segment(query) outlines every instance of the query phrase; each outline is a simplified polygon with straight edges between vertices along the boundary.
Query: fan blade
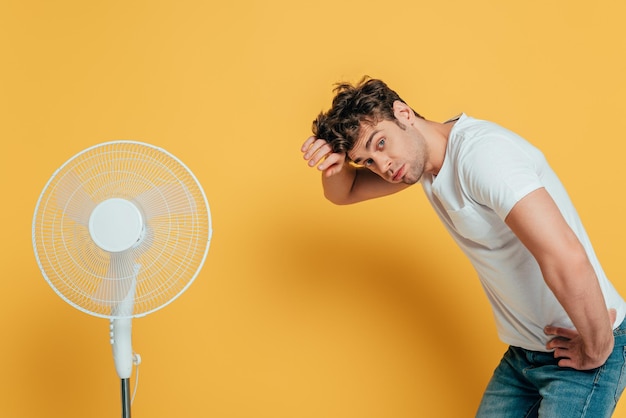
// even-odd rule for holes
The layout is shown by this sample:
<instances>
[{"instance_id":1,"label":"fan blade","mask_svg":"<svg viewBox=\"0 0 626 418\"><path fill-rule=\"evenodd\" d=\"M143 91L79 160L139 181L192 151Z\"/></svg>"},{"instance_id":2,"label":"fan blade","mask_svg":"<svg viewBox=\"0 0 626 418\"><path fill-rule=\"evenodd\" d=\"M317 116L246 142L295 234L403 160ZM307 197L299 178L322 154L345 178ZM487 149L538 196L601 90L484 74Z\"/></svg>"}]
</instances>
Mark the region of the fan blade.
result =
<instances>
[{"instance_id":1,"label":"fan blade","mask_svg":"<svg viewBox=\"0 0 626 418\"><path fill-rule=\"evenodd\" d=\"M97 304L110 307L115 315L132 315L132 303L134 299L134 291L136 284L136 279L139 269L139 264L134 263L132 250L116 253L110 253L109 269L92 296L92 300ZM131 300L129 302L129 295Z\"/></svg>"},{"instance_id":2,"label":"fan blade","mask_svg":"<svg viewBox=\"0 0 626 418\"><path fill-rule=\"evenodd\" d=\"M193 213L196 209L196 203L187 187L180 183L169 183L164 185L152 188L145 192L135 197L135 201L139 204L142 209L147 220L152 218L166 215L168 216L180 214Z\"/></svg>"},{"instance_id":3,"label":"fan blade","mask_svg":"<svg viewBox=\"0 0 626 418\"><path fill-rule=\"evenodd\" d=\"M64 181L60 182L56 192L56 205L59 210L63 211L64 215L75 222L84 225L88 224L89 217L96 204L84 188L84 185L74 172L67 172L64 177Z\"/></svg>"}]
</instances>

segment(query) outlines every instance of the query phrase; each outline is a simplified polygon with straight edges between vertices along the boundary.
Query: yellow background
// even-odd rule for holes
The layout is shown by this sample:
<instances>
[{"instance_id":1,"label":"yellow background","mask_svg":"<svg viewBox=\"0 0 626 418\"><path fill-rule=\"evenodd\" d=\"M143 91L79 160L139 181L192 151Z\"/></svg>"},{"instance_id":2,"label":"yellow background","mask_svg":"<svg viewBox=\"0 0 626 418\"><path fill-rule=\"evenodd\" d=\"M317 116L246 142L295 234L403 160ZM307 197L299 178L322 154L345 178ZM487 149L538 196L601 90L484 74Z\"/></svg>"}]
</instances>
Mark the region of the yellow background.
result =
<instances>
[{"instance_id":1,"label":"yellow background","mask_svg":"<svg viewBox=\"0 0 626 418\"><path fill-rule=\"evenodd\" d=\"M108 341L108 322L73 309L52 291L38 269L31 246L31 220L39 193L56 168L87 146L116 139L142 140L167 149L192 168L208 195L214 222L214 236L204 269L186 293L167 308L133 321L134 348L143 356L133 417L303 418L350 417L472 417L486 382L505 348L496 338L491 313L472 269L439 224L418 187L395 196L350 207L336 207L323 200L318 173L305 167L299 150L318 111L329 108L333 82L359 80L363 74L382 78L421 114L438 121L462 112L497 122L520 133L544 151L571 193L609 276L625 296L623 185L626 135L623 131L626 63L625 5L621 0L507 2L492 0L461 1L281 0L203 1L62 1L4 0L0 1L0 170L2 234L0 292L1 343L0 417L110 417L120 415L119 388ZM621 404L615 416L626 417L626 404Z\"/></svg>"}]
</instances>

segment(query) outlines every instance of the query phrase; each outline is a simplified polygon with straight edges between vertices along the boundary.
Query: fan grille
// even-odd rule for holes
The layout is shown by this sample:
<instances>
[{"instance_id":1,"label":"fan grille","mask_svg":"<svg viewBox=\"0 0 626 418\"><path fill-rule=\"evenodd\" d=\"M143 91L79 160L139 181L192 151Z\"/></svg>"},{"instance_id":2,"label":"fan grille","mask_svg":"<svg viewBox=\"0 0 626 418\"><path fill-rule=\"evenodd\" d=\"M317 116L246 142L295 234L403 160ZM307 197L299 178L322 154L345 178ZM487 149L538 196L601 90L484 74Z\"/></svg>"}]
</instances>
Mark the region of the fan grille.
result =
<instances>
[{"instance_id":1,"label":"fan grille","mask_svg":"<svg viewBox=\"0 0 626 418\"><path fill-rule=\"evenodd\" d=\"M82 311L99 317L142 316L165 306L186 290L200 271L207 254L212 232L209 206L201 186L191 171L178 159L164 150L145 143L130 141L115 141L94 146L74 156L56 171L46 185L38 201L33 221L33 243L37 260L45 278L56 292L69 303ZM112 198L126 199L134 204L140 211L145 224L141 239L131 249L116 253L103 250L92 239L88 225L90 214L99 203ZM135 290L132 312L120 313L114 309L128 294L132 286Z\"/></svg>"}]
</instances>

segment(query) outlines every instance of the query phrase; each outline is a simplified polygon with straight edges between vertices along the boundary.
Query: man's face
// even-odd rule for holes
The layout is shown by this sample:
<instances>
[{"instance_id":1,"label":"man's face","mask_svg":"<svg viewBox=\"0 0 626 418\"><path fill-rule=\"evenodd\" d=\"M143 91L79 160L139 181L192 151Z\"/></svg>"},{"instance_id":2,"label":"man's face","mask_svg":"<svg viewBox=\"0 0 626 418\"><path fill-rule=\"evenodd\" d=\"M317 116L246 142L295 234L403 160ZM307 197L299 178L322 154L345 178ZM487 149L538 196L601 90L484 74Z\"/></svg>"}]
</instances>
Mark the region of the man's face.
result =
<instances>
[{"instance_id":1,"label":"man's face","mask_svg":"<svg viewBox=\"0 0 626 418\"><path fill-rule=\"evenodd\" d=\"M423 174L427 155L427 148L423 136L412 126L399 125L396 121L382 120L374 125L362 123L360 129L359 135L352 150L348 152L348 157L356 164L369 169L391 183L400 183L413 184L418 182Z\"/></svg>"}]
</instances>

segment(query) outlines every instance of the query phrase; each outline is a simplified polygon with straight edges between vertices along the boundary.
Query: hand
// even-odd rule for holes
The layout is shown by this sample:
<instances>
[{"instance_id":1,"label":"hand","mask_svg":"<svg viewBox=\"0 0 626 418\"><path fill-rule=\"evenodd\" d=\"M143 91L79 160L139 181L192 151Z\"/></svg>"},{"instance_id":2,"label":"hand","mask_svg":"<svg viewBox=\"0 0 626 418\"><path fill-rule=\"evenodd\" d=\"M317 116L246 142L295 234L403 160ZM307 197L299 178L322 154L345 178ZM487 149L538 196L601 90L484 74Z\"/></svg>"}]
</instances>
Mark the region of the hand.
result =
<instances>
[{"instance_id":1,"label":"hand","mask_svg":"<svg viewBox=\"0 0 626 418\"><path fill-rule=\"evenodd\" d=\"M605 363L613 348L613 338L609 345L605 347L602 354L595 357L591 356L587 352L585 344L578 332L574 329L569 329L550 326L546 326L544 330L545 334L556 336L546 344L546 348L554 351L554 357L560 359L558 363L559 367L568 367L580 370L590 370L601 366ZM616 309L610 309L609 314L611 325L616 321Z\"/></svg>"},{"instance_id":2,"label":"hand","mask_svg":"<svg viewBox=\"0 0 626 418\"><path fill-rule=\"evenodd\" d=\"M307 139L302 145L301 150L304 153L303 158L308 161L308 165L311 167L317 166L320 171L323 171L325 176L329 177L338 173L342 170L346 159L345 153L333 153L331 146L324 139L318 139L313 136Z\"/></svg>"}]
</instances>

